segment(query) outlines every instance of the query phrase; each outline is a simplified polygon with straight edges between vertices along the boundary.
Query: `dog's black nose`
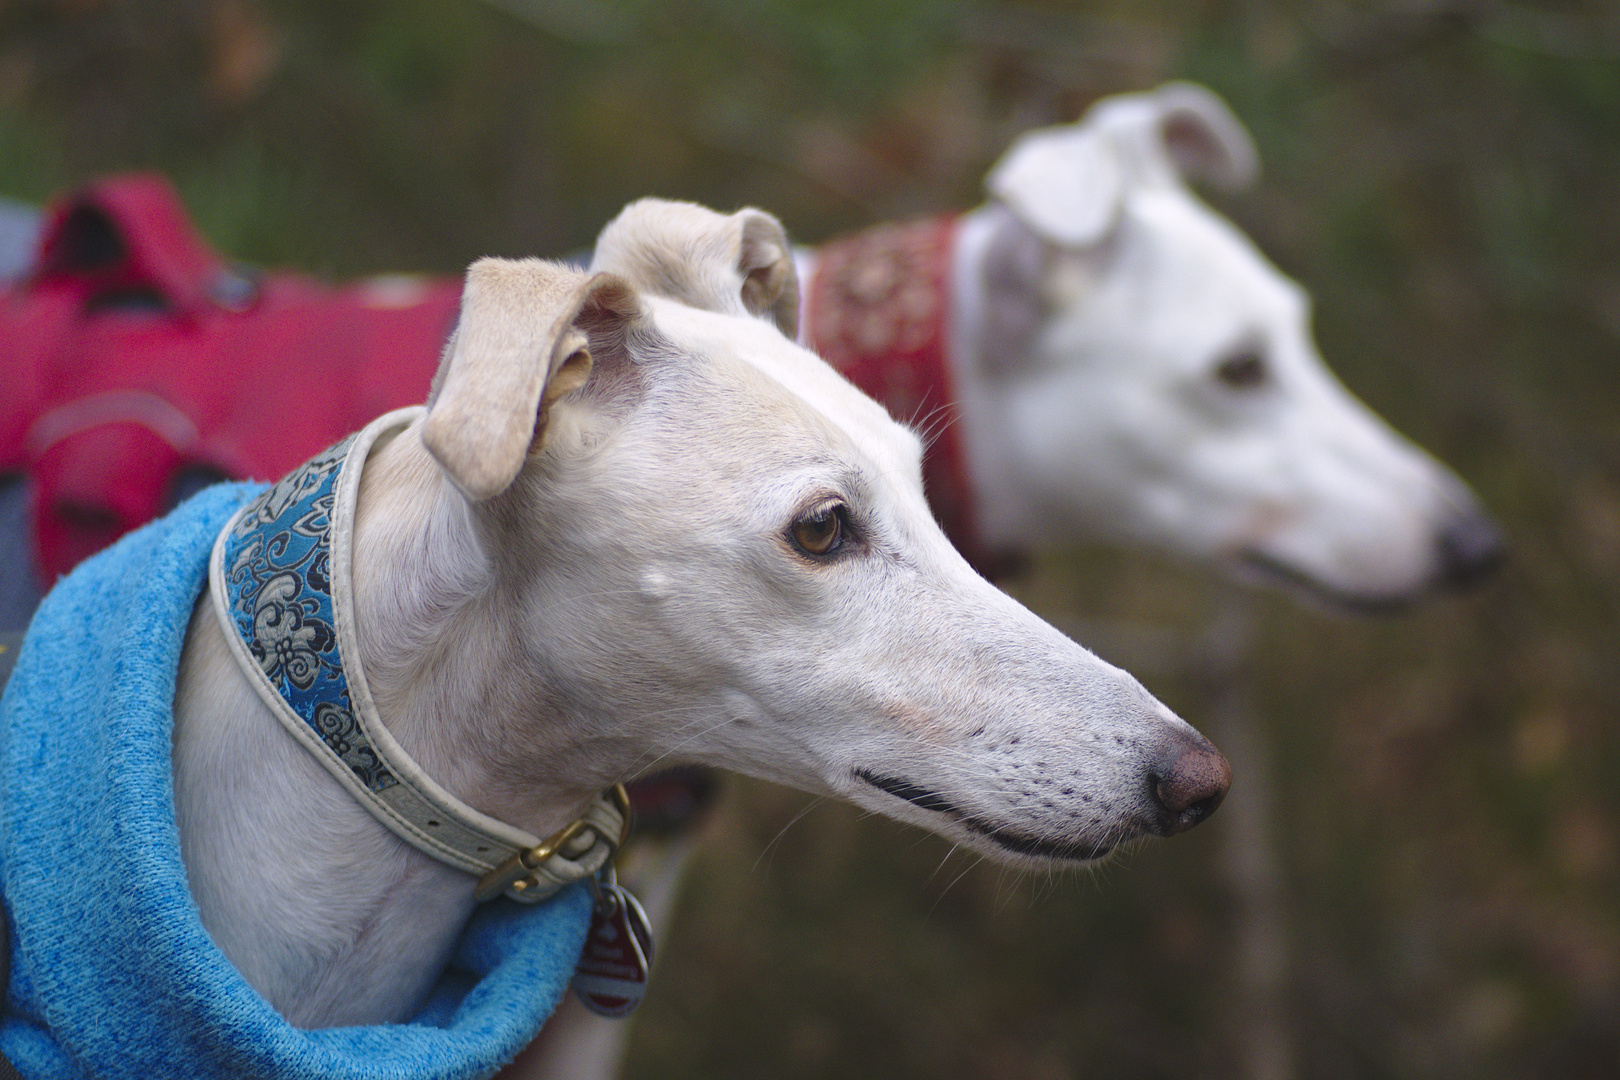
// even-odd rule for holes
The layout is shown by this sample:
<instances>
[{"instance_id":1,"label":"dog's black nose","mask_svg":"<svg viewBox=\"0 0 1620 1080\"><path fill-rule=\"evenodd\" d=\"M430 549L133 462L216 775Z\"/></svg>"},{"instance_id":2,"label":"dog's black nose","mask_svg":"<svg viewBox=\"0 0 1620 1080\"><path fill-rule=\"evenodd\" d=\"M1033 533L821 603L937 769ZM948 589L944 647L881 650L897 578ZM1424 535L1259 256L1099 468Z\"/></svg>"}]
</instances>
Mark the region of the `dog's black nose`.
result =
<instances>
[{"instance_id":1,"label":"dog's black nose","mask_svg":"<svg viewBox=\"0 0 1620 1080\"><path fill-rule=\"evenodd\" d=\"M1160 809L1159 824L1164 835L1173 835L1188 830L1212 814L1226 795L1231 781L1231 766L1222 754L1200 736L1187 737L1168 753L1149 778L1151 792Z\"/></svg>"},{"instance_id":2,"label":"dog's black nose","mask_svg":"<svg viewBox=\"0 0 1620 1080\"><path fill-rule=\"evenodd\" d=\"M1456 516L1443 527L1437 539L1438 556L1435 583L1442 588L1460 589L1474 585L1494 571L1502 562L1507 551L1503 533L1489 515L1476 508L1469 508Z\"/></svg>"}]
</instances>

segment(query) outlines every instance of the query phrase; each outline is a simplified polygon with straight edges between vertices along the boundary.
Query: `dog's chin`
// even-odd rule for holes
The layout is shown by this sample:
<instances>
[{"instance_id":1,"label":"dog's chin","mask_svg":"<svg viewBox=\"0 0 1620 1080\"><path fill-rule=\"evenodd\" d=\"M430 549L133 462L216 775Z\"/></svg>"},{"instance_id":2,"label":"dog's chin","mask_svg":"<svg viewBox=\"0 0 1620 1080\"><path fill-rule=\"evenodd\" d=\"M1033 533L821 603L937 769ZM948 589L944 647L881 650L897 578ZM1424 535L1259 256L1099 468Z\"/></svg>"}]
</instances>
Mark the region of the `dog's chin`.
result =
<instances>
[{"instance_id":1,"label":"dog's chin","mask_svg":"<svg viewBox=\"0 0 1620 1080\"><path fill-rule=\"evenodd\" d=\"M1109 857L1127 838L1121 837L1099 840L1087 838L1054 838L1039 836L965 812L943 795L901 779L858 768L854 776L876 789L939 816L942 820L931 824L936 831L1001 861L1032 867L1063 865L1081 866L1095 864Z\"/></svg>"},{"instance_id":2,"label":"dog's chin","mask_svg":"<svg viewBox=\"0 0 1620 1080\"><path fill-rule=\"evenodd\" d=\"M1239 553L1232 561L1234 576L1247 583L1278 588L1313 606L1335 615L1358 617L1381 617L1399 614L1411 608L1431 590L1424 586L1400 592L1360 592L1333 585L1261 551L1250 550Z\"/></svg>"}]
</instances>

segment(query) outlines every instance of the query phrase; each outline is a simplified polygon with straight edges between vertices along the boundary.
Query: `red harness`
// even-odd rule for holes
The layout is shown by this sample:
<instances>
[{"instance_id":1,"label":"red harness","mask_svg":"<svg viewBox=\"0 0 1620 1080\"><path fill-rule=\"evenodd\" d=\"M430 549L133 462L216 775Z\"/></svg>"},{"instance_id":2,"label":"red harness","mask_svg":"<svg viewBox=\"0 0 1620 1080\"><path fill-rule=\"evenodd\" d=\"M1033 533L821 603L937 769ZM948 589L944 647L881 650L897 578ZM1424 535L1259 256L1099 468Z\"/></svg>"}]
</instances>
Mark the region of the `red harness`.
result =
<instances>
[{"instance_id":1,"label":"red harness","mask_svg":"<svg viewBox=\"0 0 1620 1080\"><path fill-rule=\"evenodd\" d=\"M816 268L806 291L806 342L855 385L887 407L892 416L929 434L923 468L925 489L936 516L948 536L975 568L985 573L993 562L981 546L959 431L956 401L947 354L951 263L958 218L953 215L906 223L881 225L818 248Z\"/></svg>"},{"instance_id":2,"label":"red harness","mask_svg":"<svg viewBox=\"0 0 1620 1080\"><path fill-rule=\"evenodd\" d=\"M34 271L9 289L0 284L0 339L6 347L8 391L0 395L0 473L25 472L32 477L35 558L47 586L76 563L164 510L178 474L192 466L231 477L273 479L380 413L423 399L460 299L457 279L374 280L336 288L293 274L244 275L230 268L193 229L172 189L157 175L124 175L97 182L56 202L48 214Z\"/></svg>"}]
</instances>

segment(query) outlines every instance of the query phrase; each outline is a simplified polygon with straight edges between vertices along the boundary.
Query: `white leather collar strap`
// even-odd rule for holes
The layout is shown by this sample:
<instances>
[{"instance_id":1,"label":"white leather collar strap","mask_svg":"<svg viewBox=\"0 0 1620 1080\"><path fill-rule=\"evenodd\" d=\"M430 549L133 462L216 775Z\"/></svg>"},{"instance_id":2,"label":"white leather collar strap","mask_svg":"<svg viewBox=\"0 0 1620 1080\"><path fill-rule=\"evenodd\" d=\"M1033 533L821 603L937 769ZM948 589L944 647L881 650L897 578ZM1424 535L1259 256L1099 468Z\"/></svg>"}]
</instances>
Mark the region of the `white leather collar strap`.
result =
<instances>
[{"instance_id":1,"label":"white leather collar strap","mask_svg":"<svg viewBox=\"0 0 1620 1080\"><path fill-rule=\"evenodd\" d=\"M487 900L503 893L528 903L545 899L567 884L600 873L624 838L630 811L621 786L605 791L577 821L545 840L483 814L461 802L427 776L381 723L358 657L352 609L352 537L361 473L368 456L422 414L420 407L391 412L314 458L243 507L216 539L210 565L211 602L237 661L281 723L385 826L428 855L479 876L478 899Z\"/></svg>"}]
</instances>

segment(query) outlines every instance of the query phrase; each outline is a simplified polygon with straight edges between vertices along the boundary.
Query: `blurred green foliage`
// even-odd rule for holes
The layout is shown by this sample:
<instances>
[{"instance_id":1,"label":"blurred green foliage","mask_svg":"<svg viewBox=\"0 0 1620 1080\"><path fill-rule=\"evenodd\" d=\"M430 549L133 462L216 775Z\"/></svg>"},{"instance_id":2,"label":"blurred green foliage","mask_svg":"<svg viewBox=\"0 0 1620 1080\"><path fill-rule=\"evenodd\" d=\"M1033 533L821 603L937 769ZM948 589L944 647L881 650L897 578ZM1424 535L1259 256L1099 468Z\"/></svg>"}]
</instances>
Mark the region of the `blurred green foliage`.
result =
<instances>
[{"instance_id":1,"label":"blurred green foliage","mask_svg":"<svg viewBox=\"0 0 1620 1080\"><path fill-rule=\"evenodd\" d=\"M1379 622L1343 622L1269 595L1248 601L1256 633L1238 678L1259 737L1237 766L1237 788L1268 778L1282 941L1281 1028L1298 1075L1314 1077L1594 1077L1620 1074L1620 426L1615 373L1620 323L1620 20L1610 3L1521 4L1488 0L1176 0L1003 4L971 0L352 0L5 0L0 3L0 192L32 199L102 170L158 167L173 176L209 237L234 256L337 274L419 269L453 272L477 255L576 251L628 199L653 194L772 209L805 241L886 218L974 204L984 170L1020 129L1072 118L1099 95L1185 76L1215 87L1253 129L1268 171L1258 187L1219 204L1314 294L1322 349L1349 386L1394 424L1459 468L1508 526L1515 552L1506 573L1480 593ZM741 781L730 788L636 1033L630 1074L667 1077L1231 1077L1257 1074L1242 1046L1257 1021L1243 992L1229 817L1085 878L1024 878L970 862L933 838L832 805ZM1201 643L1234 594L1202 573L1147 554L1085 549L1045 556L1012 590L1134 670L1195 724L1219 717L1222 692L1200 671Z\"/></svg>"}]
</instances>

